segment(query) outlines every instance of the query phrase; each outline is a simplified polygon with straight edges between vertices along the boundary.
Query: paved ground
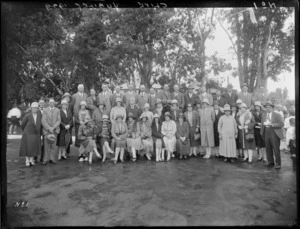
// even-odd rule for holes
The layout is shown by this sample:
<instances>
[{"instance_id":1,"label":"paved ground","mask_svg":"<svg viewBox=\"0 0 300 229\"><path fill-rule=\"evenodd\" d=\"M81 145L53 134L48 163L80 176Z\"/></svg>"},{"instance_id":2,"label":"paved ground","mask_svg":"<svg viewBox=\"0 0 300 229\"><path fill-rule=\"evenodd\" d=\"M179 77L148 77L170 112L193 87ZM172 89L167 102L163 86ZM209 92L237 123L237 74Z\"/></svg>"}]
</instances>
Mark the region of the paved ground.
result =
<instances>
[{"instance_id":1,"label":"paved ground","mask_svg":"<svg viewBox=\"0 0 300 229\"><path fill-rule=\"evenodd\" d=\"M272 168L265 168L261 162L256 162L252 164L238 163L226 163L215 158L207 160L198 157L183 161L174 158L171 162L158 163L141 159L135 163L129 162L115 165L110 162L103 164L95 162L91 168L86 163L81 164L76 160L77 150L72 147L72 155L69 160L60 162L56 165L43 166L39 164L31 168L25 167L25 159L17 157L21 140L8 140L7 157L8 206L7 210L9 226L103 226L176 226L265 225L292 225L296 217L296 175L292 170L291 160L288 154L282 153L282 169L278 171ZM16 201L28 201L28 207L15 207Z\"/></svg>"}]
</instances>

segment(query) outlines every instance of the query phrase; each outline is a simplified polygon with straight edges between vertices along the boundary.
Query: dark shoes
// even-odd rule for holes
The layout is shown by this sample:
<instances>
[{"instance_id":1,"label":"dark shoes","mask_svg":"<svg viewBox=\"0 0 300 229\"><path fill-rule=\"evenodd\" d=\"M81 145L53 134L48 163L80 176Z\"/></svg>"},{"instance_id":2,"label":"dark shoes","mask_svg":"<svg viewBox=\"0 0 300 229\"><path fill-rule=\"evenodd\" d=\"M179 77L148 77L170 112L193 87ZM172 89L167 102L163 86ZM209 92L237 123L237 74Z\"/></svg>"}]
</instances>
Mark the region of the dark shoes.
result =
<instances>
[{"instance_id":1,"label":"dark shoes","mask_svg":"<svg viewBox=\"0 0 300 229\"><path fill-rule=\"evenodd\" d=\"M276 165L273 163L266 163L265 166L270 167L272 167Z\"/></svg>"},{"instance_id":2,"label":"dark shoes","mask_svg":"<svg viewBox=\"0 0 300 229\"><path fill-rule=\"evenodd\" d=\"M42 165L45 166L47 165L47 162L42 162Z\"/></svg>"},{"instance_id":3,"label":"dark shoes","mask_svg":"<svg viewBox=\"0 0 300 229\"><path fill-rule=\"evenodd\" d=\"M226 158L225 157L224 162L227 162L229 160Z\"/></svg>"},{"instance_id":4,"label":"dark shoes","mask_svg":"<svg viewBox=\"0 0 300 229\"><path fill-rule=\"evenodd\" d=\"M56 162L51 160L50 159L49 163L54 164L56 164Z\"/></svg>"},{"instance_id":5,"label":"dark shoes","mask_svg":"<svg viewBox=\"0 0 300 229\"><path fill-rule=\"evenodd\" d=\"M230 159L231 162L234 163L236 162L235 159Z\"/></svg>"}]
</instances>

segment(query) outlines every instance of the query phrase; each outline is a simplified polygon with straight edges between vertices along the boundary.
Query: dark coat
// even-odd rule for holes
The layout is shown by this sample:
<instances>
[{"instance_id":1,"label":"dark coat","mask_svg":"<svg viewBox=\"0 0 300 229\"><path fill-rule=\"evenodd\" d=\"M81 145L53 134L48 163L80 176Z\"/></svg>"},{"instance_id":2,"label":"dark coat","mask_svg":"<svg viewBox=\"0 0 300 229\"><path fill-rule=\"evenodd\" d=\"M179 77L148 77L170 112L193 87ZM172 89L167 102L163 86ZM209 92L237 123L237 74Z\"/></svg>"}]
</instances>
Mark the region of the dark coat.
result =
<instances>
[{"instance_id":1,"label":"dark coat","mask_svg":"<svg viewBox=\"0 0 300 229\"><path fill-rule=\"evenodd\" d=\"M190 103L194 106L195 106L197 101L199 100L199 96L194 93L193 94L191 98L187 92L184 96L185 102L185 106L184 111L187 111L187 107L188 103Z\"/></svg>"},{"instance_id":2,"label":"dark coat","mask_svg":"<svg viewBox=\"0 0 300 229\"><path fill-rule=\"evenodd\" d=\"M42 123L42 117L39 111L37 114L36 124L35 125L34 119L32 113L29 113L26 115L24 117L21 124L21 127L23 131L22 136L20 151L20 156L34 157L40 155L41 153L41 132L42 126L41 121Z\"/></svg>"},{"instance_id":3,"label":"dark coat","mask_svg":"<svg viewBox=\"0 0 300 229\"><path fill-rule=\"evenodd\" d=\"M227 102L225 98L221 96L218 100L217 96L214 96L213 101L218 101L219 102L219 106L223 108L224 106Z\"/></svg>"},{"instance_id":4,"label":"dark coat","mask_svg":"<svg viewBox=\"0 0 300 229\"><path fill-rule=\"evenodd\" d=\"M131 113L132 113L135 118L135 120L139 121L140 119L140 117L142 113L142 109L141 109L136 105L135 104L133 110L130 105L128 107L127 105L126 112L126 117L128 117L128 114Z\"/></svg>"},{"instance_id":5,"label":"dark coat","mask_svg":"<svg viewBox=\"0 0 300 229\"><path fill-rule=\"evenodd\" d=\"M158 127L157 129L156 124L154 120L153 120L151 128L152 132L152 137L154 145L154 148L156 148L155 143L157 139L161 139L163 145L161 146L164 147L164 143L163 138L164 137L162 133L161 134L161 130L162 124L160 120L159 123Z\"/></svg>"},{"instance_id":6,"label":"dark coat","mask_svg":"<svg viewBox=\"0 0 300 229\"><path fill-rule=\"evenodd\" d=\"M67 117L66 115L61 108L60 113L61 118L60 129L60 133L58 135L57 146L64 146L65 144L65 136L67 132L67 131L71 132L71 128L73 125L73 117L71 112L68 108L67 111ZM68 130L65 129L66 124L67 125L70 125L70 129Z\"/></svg>"},{"instance_id":7,"label":"dark coat","mask_svg":"<svg viewBox=\"0 0 300 229\"><path fill-rule=\"evenodd\" d=\"M217 114L216 116L216 112L214 109L215 115L215 120L213 125L214 127L214 134L215 146L219 146L220 142L219 139L218 124L220 117L224 115L224 112L223 114L219 108L218 116Z\"/></svg>"},{"instance_id":8,"label":"dark coat","mask_svg":"<svg viewBox=\"0 0 300 229\"><path fill-rule=\"evenodd\" d=\"M227 93L229 92L225 92L223 95L223 98L227 101L225 102L231 106L235 103L236 103L236 102L238 98L237 94L233 92L232 91L231 96Z\"/></svg>"},{"instance_id":9,"label":"dark coat","mask_svg":"<svg viewBox=\"0 0 300 229\"><path fill-rule=\"evenodd\" d=\"M284 121L280 114L277 113L273 111L272 113L271 124L272 122L272 127L274 130L274 131L279 138L279 139L283 139L284 137L283 131ZM264 123L267 119L267 113L265 112L262 116L261 123ZM263 125L263 129L262 127L260 133L264 139L264 134L265 128Z\"/></svg>"}]
</instances>

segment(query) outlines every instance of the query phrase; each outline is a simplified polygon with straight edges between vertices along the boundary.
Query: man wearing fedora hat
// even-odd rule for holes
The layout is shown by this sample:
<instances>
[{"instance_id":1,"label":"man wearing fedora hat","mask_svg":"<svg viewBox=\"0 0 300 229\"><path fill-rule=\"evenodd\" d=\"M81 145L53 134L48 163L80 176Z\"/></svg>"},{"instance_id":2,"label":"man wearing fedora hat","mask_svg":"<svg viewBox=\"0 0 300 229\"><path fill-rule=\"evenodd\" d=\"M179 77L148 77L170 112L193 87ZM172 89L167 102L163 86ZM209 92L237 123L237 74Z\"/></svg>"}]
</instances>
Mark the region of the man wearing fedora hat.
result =
<instances>
[{"instance_id":1,"label":"man wearing fedora hat","mask_svg":"<svg viewBox=\"0 0 300 229\"><path fill-rule=\"evenodd\" d=\"M203 84L200 88L200 96L199 94L200 101L204 101L202 100L207 99L209 103L208 105L212 106L213 104L213 98L211 94L206 91L206 86L204 85Z\"/></svg>"},{"instance_id":2,"label":"man wearing fedora hat","mask_svg":"<svg viewBox=\"0 0 300 229\"><path fill-rule=\"evenodd\" d=\"M236 102L238 98L237 94L233 92L233 88L232 84L228 84L227 89L227 91L223 94L223 98L225 99L227 104L228 104L232 107L235 102L236 104Z\"/></svg>"},{"instance_id":3,"label":"man wearing fedora hat","mask_svg":"<svg viewBox=\"0 0 300 229\"><path fill-rule=\"evenodd\" d=\"M45 139L44 144L44 148L43 165L46 165L48 161L51 163L55 164L55 158L57 157L56 152L57 154L56 139L53 143L49 138L54 136L56 138L60 131L60 127L61 121L60 111L58 108L54 107L55 102L53 98L50 98L49 101L49 107L48 107L44 110L42 118L43 134Z\"/></svg>"},{"instance_id":4,"label":"man wearing fedora hat","mask_svg":"<svg viewBox=\"0 0 300 229\"><path fill-rule=\"evenodd\" d=\"M188 105L189 103L192 104L193 108L195 105L198 97L194 92L194 88L191 84L188 88L188 92L184 95L185 101L185 106L184 111L187 111Z\"/></svg>"},{"instance_id":5,"label":"man wearing fedora hat","mask_svg":"<svg viewBox=\"0 0 300 229\"><path fill-rule=\"evenodd\" d=\"M155 105L157 97L157 95L155 91L155 90L153 85L150 89L149 93L149 97L150 111L153 111L155 109L156 105Z\"/></svg>"},{"instance_id":6,"label":"man wearing fedora hat","mask_svg":"<svg viewBox=\"0 0 300 229\"><path fill-rule=\"evenodd\" d=\"M125 102L125 97L124 93L121 93L121 87L118 85L116 85L115 88L115 93L112 94L110 98L111 107L117 106L116 105L116 98L120 97L122 101L123 105Z\"/></svg>"},{"instance_id":7,"label":"man wearing fedora hat","mask_svg":"<svg viewBox=\"0 0 300 229\"><path fill-rule=\"evenodd\" d=\"M98 102L98 97L96 96L96 92L94 88L93 88L91 89L90 90L90 95L87 99L86 101L87 103L87 108L90 112L92 117L93 112L96 110Z\"/></svg>"},{"instance_id":8,"label":"man wearing fedora hat","mask_svg":"<svg viewBox=\"0 0 300 229\"><path fill-rule=\"evenodd\" d=\"M184 95L180 92L179 88L180 89L178 84L175 84L174 87L174 91L175 92L171 93L171 99L173 100L177 100L179 109L181 109L183 112L183 110L185 106L185 100Z\"/></svg>"},{"instance_id":9,"label":"man wearing fedora hat","mask_svg":"<svg viewBox=\"0 0 300 229\"><path fill-rule=\"evenodd\" d=\"M108 111L110 111L112 107L111 104L110 100L111 96L111 92L110 92L107 84L103 84L102 87L102 92L98 94L98 101L100 102L104 102L105 105Z\"/></svg>"},{"instance_id":10,"label":"man wearing fedora hat","mask_svg":"<svg viewBox=\"0 0 300 229\"><path fill-rule=\"evenodd\" d=\"M283 119L280 114L277 113L273 111L274 105L269 101L265 103L266 113L264 113L261 120L262 126L260 133L264 139L265 141L267 158L268 162L266 165L267 166L271 167L275 165L274 162L274 155L275 157L275 162L276 164L275 169L280 169L281 167L280 145L280 140L284 138L283 129L284 123Z\"/></svg>"},{"instance_id":11,"label":"man wearing fedora hat","mask_svg":"<svg viewBox=\"0 0 300 229\"><path fill-rule=\"evenodd\" d=\"M138 96L136 92L134 90L134 86L131 84L129 84L128 89L129 89L127 93L125 95L125 107L126 107L130 104L130 100L132 97L135 98L135 102L139 101L138 100Z\"/></svg>"},{"instance_id":12,"label":"man wearing fedora hat","mask_svg":"<svg viewBox=\"0 0 300 229\"><path fill-rule=\"evenodd\" d=\"M137 101L138 105L141 109L144 107L145 103L149 103L149 95L150 94L146 93L146 87L143 85L141 85L140 88L140 92L137 97Z\"/></svg>"},{"instance_id":13,"label":"man wearing fedora hat","mask_svg":"<svg viewBox=\"0 0 300 229\"><path fill-rule=\"evenodd\" d=\"M136 103L136 101L135 97L131 97L129 103L129 104L126 108L126 114L132 113L135 119L139 121L139 118L142 113L142 111L143 107L140 108Z\"/></svg>"},{"instance_id":14,"label":"man wearing fedora hat","mask_svg":"<svg viewBox=\"0 0 300 229\"><path fill-rule=\"evenodd\" d=\"M219 104L220 103L216 100L215 99L213 109L215 114L215 118L213 126L214 126L214 137L215 145L216 155L218 158L219 154L219 143L220 145L219 139L218 124L220 117L224 115L224 114L221 110Z\"/></svg>"},{"instance_id":15,"label":"man wearing fedora hat","mask_svg":"<svg viewBox=\"0 0 300 229\"><path fill-rule=\"evenodd\" d=\"M241 86L242 91L237 93L239 99L241 99L247 106L249 109L254 103L254 99L252 93L249 93L248 90L249 88L247 83L243 83Z\"/></svg>"},{"instance_id":16,"label":"man wearing fedora hat","mask_svg":"<svg viewBox=\"0 0 300 229\"><path fill-rule=\"evenodd\" d=\"M79 84L78 87L78 92L72 95L71 103L70 106L73 116L75 117L78 113L80 109L80 105L81 101L86 101L87 99L87 95L88 94L84 93L84 86L83 84Z\"/></svg>"},{"instance_id":17,"label":"man wearing fedora hat","mask_svg":"<svg viewBox=\"0 0 300 229\"><path fill-rule=\"evenodd\" d=\"M199 113L200 115L200 123L201 141L201 145L202 147L206 147L206 155L202 158L209 159L211 156L211 147L215 147L214 136L214 129L213 124L215 120L215 114L213 110L209 105L209 100L207 99L203 99L202 104L202 108Z\"/></svg>"},{"instance_id":18,"label":"man wearing fedora hat","mask_svg":"<svg viewBox=\"0 0 300 229\"><path fill-rule=\"evenodd\" d=\"M263 105L268 101L269 101L270 98L269 95L266 90L264 86L265 85L261 85L258 91L255 92L253 96L254 97L254 101L260 101L262 104Z\"/></svg>"}]
</instances>

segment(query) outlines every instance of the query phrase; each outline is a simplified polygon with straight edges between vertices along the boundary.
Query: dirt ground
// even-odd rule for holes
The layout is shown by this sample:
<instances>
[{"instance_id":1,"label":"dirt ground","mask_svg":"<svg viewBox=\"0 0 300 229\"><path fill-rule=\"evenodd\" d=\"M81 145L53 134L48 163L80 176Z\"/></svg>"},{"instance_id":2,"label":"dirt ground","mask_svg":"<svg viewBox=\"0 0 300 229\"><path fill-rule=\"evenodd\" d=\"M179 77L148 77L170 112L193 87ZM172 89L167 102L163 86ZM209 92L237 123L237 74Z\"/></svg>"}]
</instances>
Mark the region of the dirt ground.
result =
<instances>
[{"instance_id":1,"label":"dirt ground","mask_svg":"<svg viewBox=\"0 0 300 229\"><path fill-rule=\"evenodd\" d=\"M19 158L20 139L16 140L8 140L7 149L7 211L9 227L28 226L225 226L266 225L292 225L296 219L297 210L296 201L296 173L292 171L292 163L289 154L282 153L282 168L278 170L265 167L262 162L256 162L257 157L255 153L254 164L242 163L240 159L237 163L226 163L214 157L208 160L198 157L182 161L174 158L169 162L162 162L158 163L141 158L136 163L128 161L114 165L110 160L103 164L95 159L92 167L77 161L77 148L72 147L70 160L60 161L55 165L42 166L40 163L28 169L25 165L25 158ZM17 206L17 202L27 204Z\"/></svg>"}]
</instances>

